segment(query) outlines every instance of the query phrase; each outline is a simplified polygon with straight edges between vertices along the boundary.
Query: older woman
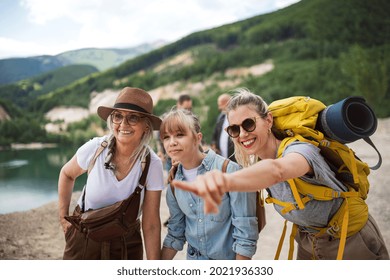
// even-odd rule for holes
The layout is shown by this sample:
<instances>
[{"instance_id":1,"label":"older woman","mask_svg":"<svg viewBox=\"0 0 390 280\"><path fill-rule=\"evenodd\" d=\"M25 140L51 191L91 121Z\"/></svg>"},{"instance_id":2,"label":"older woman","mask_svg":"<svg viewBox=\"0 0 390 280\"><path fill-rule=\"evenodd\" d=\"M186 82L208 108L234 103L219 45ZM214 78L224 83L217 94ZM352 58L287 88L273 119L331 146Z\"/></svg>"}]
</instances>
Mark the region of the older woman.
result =
<instances>
[{"instance_id":1,"label":"older woman","mask_svg":"<svg viewBox=\"0 0 390 280\"><path fill-rule=\"evenodd\" d=\"M109 135L92 139L79 148L74 156L65 164L61 170L58 183L59 201L59 214L66 241L66 247L64 253L64 259L99 259L103 258L117 259L121 258L134 259L143 259L143 242L141 235L139 218L142 212L142 227L147 259L160 259L161 229L159 209L161 193L164 186L161 160L148 146L154 129L160 129L161 119L152 114L153 104L152 98L148 93L141 89L126 87L119 94L113 107L100 106L97 111L98 115L107 122L110 131ZM99 209L126 199L133 194L139 184L139 180L143 171L141 163L145 161L148 154L150 154L150 163L146 180L146 188L140 193L139 204L129 205L134 213L134 221L129 221L133 226L126 236L114 238L108 242L100 242L93 240L79 230L66 219L69 214L69 207L75 180L89 169L90 163L94 161L93 166L89 173L84 193L79 199L75 212L79 213L92 209ZM105 140L107 145L95 159L94 155Z\"/></svg>"}]
</instances>

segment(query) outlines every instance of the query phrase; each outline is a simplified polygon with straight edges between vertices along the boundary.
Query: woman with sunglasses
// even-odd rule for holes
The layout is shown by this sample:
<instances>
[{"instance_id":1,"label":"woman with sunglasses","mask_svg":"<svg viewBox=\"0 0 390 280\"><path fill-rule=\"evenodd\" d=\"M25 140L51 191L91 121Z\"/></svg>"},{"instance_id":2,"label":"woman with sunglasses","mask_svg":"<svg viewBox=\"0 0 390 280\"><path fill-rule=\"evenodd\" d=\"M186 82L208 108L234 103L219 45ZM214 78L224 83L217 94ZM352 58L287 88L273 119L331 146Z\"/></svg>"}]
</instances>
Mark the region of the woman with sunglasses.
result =
<instances>
[{"instance_id":1,"label":"woman with sunglasses","mask_svg":"<svg viewBox=\"0 0 390 280\"><path fill-rule=\"evenodd\" d=\"M100 106L97 111L98 115L106 121L110 132L105 136L92 139L79 148L74 156L63 167L60 172L58 185L59 197L59 214L66 241L66 247L64 253L64 259L99 259L103 258L118 259L122 258L133 259L143 259L143 240L141 236L140 225L141 223L147 259L159 259L161 250L160 197L164 186L162 164L159 158L148 145L152 137L152 132L159 129L161 122L160 118L152 114L153 104L152 98L148 93L141 89L126 87L119 94L113 107ZM87 171L89 172L83 195L79 198L75 212L86 211L90 209L98 209L128 198L138 187L145 161L150 154L150 162L145 185L137 198L135 205L130 204L132 216L137 218L133 221L127 221L132 225L131 230L124 238L120 237L110 240L109 244L95 241L79 231L64 218L69 215L69 208L75 179ZM91 169L90 165L97 151L103 142L107 142L105 147L97 157ZM139 222L142 213L142 223Z\"/></svg>"},{"instance_id":2,"label":"woman with sunglasses","mask_svg":"<svg viewBox=\"0 0 390 280\"><path fill-rule=\"evenodd\" d=\"M170 214L167 227L168 231L163 243L162 259L173 259L178 251L182 250L187 241L187 259L191 260L230 259L250 259L255 254L258 235L256 212L256 193L230 192L223 195L221 204L219 208L219 213L211 215L205 215L203 208L203 201L192 193L169 187L166 196ZM201 147L202 135L198 118L191 111L178 109L170 112L164 117L160 130L160 136L167 154L171 157L173 162L178 162L175 179L190 182L194 180L198 174L208 173L212 170L222 170L226 162L226 173L232 173L240 168L237 164L218 155L211 149L204 154Z\"/></svg>"},{"instance_id":3,"label":"woman with sunglasses","mask_svg":"<svg viewBox=\"0 0 390 280\"><path fill-rule=\"evenodd\" d=\"M203 176L198 176L196 180L190 183L175 181L171 182L175 187L194 192L205 200L205 212L216 213L223 193L233 191L253 191L265 188L274 200L295 202L293 192L287 180L294 178L300 178L314 187L324 185L341 192L347 191L346 187L337 179L315 145L304 142L294 142L286 146L281 157L277 158L277 152L282 139L280 132L273 128L273 118L262 98L244 89L238 89L235 96L231 100L227 109L229 124L226 130L234 142L236 160L245 168L233 174L223 174L217 171L207 173ZM307 202L304 209L283 212L283 206L274 204L275 209L287 220L299 226L295 237L298 247L297 259L336 259L338 251L340 240L327 234L319 236L314 228L326 228L329 221L338 210L343 202L342 197L329 201L312 200ZM380 232L373 218L369 216L368 222L359 232L347 238L344 253L344 259L390 259L387 250Z\"/></svg>"}]
</instances>

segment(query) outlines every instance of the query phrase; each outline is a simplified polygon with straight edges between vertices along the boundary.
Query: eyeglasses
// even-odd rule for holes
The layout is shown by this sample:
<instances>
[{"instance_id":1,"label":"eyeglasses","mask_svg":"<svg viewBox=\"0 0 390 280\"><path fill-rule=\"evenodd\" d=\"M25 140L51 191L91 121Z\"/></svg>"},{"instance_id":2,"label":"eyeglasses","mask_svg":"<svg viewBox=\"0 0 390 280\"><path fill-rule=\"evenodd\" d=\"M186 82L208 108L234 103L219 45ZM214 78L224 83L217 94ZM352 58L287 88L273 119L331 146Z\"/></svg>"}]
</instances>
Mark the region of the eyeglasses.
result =
<instances>
[{"instance_id":1,"label":"eyeglasses","mask_svg":"<svg viewBox=\"0 0 390 280\"><path fill-rule=\"evenodd\" d=\"M122 123L124 119L126 119L128 124L131 125L136 125L141 119L145 117L133 114L129 114L125 116L118 112L115 112L111 114L111 119L114 124L120 124Z\"/></svg>"},{"instance_id":2,"label":"eyeglasses","mask_svg":"<svg viewBox=\"0 0 390 280\"><path fill-rule=\"evenodd\" d=\"M240 134L240 127L241 127L247 132L251 132L255 130L256 128L256 119L261 117L257 116L259 117L254 117L245 119L241 124L242 125L231 125L225 128L226 132L230 135L229 136L233 138L237 138Z\"/></svg>"}]
</instances>

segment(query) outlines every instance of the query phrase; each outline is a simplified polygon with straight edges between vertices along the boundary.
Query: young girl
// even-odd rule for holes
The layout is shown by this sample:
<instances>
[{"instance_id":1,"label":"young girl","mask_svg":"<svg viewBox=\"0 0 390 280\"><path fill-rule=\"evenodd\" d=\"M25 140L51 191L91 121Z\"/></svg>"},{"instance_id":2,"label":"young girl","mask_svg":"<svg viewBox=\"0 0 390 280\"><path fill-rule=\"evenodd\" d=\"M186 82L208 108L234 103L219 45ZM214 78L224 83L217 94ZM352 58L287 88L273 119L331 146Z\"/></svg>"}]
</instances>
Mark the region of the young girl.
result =
<instances>
[{"instance_id":1,"label":"young girl","mask_svg":"<svg viewBox=\"0 0 390 280\"><path fill-rule=\"evenodd\" d=\"M173 259L177 252L183 249L183 245L187 240L187 260L197 259L207 260L212 259L250 259L255 254L258 235L256 212L256 193L232 192L224 194L217 214L205 215L204 210L203 200L192 193L168 187L167 192L167 202L170 213L170 218L168 224L168 233L163 243L162 259ZM193 181L198 174L203 174L214 169L222 170L225 159L211 150L206 153L202 153L201 144L202 137L198 118L188 110L175 110L168 113L163 120L160 130L160 135L165 149L174 162L179 162L175 179L181 181ZM240 169L236 163L229 161L226 172L230 173Z\"/></svg>"},{"instance_id":2,"label":"young girl","mask_svg":"<svg viewBox=\"0 0 390 280\"><path fill-rule=\"evenodd\" d=\"M194 183L172 182L175 187L191 191L205 199L205 212L218 212L217 206L221 201L224 192L235 191L252 191L266 188L272 198L277 200L295 202L294 196L287 180L299 177L304 181L314 186L326 186L337 192L344 192L348 190L336 177L321 154L318 148L312 144L298 141L288 144L281 157L277 158L277 153L281 140L276 129L273 129L273 118L262 98L244 89L240 89L232 99L227 109L229 124L227 131L234 142L236 159L244 168L234 174L223 174L219 172L210 173L198 177ZM295 239L298 244L298 252L297 259L336 259L340 242L340 238L335 238L330 231L319 236L314 228L326 228L330 220L339 209L343 202L343 198L336 198L328 201L311 200L306 203L304 209L290 211L286 213L280 205L274 204L276 209L285 219L299 226ZM346 239L344 254L344 259L389 259L388 252L381 234L373 217L369 215L368 220L361 230ZM262 160L256 163L251 159L255 157Z\"/></svg>"}]
</instances>

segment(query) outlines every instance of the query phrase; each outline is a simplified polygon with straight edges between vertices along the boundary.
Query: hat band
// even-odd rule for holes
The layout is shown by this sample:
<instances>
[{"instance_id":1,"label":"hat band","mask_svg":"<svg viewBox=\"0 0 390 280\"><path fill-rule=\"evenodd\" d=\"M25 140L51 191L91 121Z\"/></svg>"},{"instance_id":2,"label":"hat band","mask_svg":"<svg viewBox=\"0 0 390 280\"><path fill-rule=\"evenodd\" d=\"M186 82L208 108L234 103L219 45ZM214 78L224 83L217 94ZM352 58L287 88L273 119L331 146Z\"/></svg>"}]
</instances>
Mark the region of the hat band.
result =
<instances>
[{"instance_id":1,"label":"hat band","mask_svg":"<svg viewBox=\"0 0 390 280\"><path fill-rule=\"evenodd\" d=\"M151 114L145 110L141 107L137 106L137 105L129 103L116 103L114 106L115 109L125 109L137 111L149 114Z\"/></svg>"}]
</instances>

